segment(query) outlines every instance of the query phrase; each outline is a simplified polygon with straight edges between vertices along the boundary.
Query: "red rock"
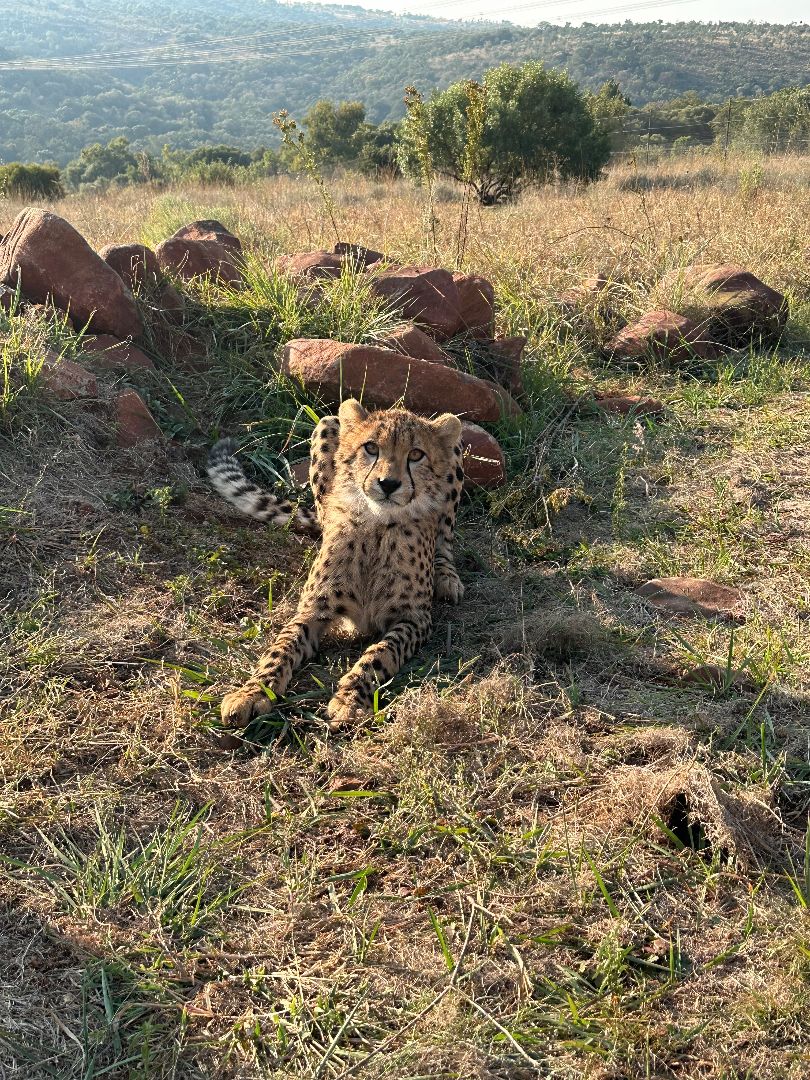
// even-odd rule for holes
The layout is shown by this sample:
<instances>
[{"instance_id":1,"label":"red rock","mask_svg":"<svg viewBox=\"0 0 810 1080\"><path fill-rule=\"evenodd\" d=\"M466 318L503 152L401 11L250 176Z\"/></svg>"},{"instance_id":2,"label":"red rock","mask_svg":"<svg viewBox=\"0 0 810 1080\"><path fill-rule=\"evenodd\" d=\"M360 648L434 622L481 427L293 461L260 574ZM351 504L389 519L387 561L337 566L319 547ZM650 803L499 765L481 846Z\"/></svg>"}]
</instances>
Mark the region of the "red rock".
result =
<instances>
[{"instance_id":1,"label":"red rock","mask_svg":"<svg viewBox=\"0 0 810 1080\"><path fill-rule=\"evenodd\" d=\"M353 262L359 266L367 268L385 259L385 256L381 253L357 244L338 242L333 249L333 253L346 259L347 257Z\"/></svg>"},{"instance_id":2,"label":"red rock","mask_svg":"<svg viewBox=\"0 0 810 1080\"><path fill-rule=\"evenodd\" d=\"M151 290L155 290L163 279L157 257L154 252L143 244L134 244L108 245L99 249L99 255L119 276L131 291L137 292L145 288Z\"/></svg>"},{"instance_id":3,"label":"red rock","mask_svg":"<svg viewBox=\"0 0 810 1080\"><path fill-rule=\"evenodd\" d=\"M661 414L665 407L663 402L653 398L647 398L635 395L597 394L595 398L597 405L605 412L624 415L632 413L638 416L656 416Z\"/></svg>"},{"instance_id":4,"label":"red rock","mask_svg":"<svg viewBox=\"0 0 810 1080\"><path fill-rule=\"evenodd\" d=\"M98 396L97 380L94 375L75 362L63 358L50 349L44 355L39 377L42 384L51 395L59 400L73 400L79 398L93 398Z\"/></svg>"},{"instance_id":5,"label":"red rock","mask_svg":"<svg viewBox=\"0 0 810 1080\"><path fill-rule=\"evenodd\" d=\"M162 432L140 395L135 390L125 390L119 394L115 400L117 427L116 445L122 448L130 448L146 442L162 439Z\"/></svg>"},{"instance_id":6,"label":"red rock","mask_svg":"<svg viewBox=\"0 0 810 1080\"><path fill-rule=\"evenodd\" d=\"M79 347L88 355L88 359L98 368L105 370L118 370L131 371L149 369L154 369L155 365L151 358L130 342L122 342L109 335L98 335L83 338Z\"/></svg>"},{"instance_id":7,"label":"red rock","mask_svg":"<svg viewBox=\"0 0 810 1080\"><path fill-rule=\"evenodd\" d=\"M606 349L613 357L624 360L665 359L676 361L687 360L693 356L706 357L712 353L714 348L705 338L700 329L693 321L668 310L657 310L648 313L616 334Z\"/></svg>"},{"instance_id":8,"label":"red rock","mask_svg":"<svg viewBox=\"0 0 810 1080\"><path fill-rule=\"evenodd\" d=\"M309 482L309 476L310 458L308 457L290 464L290 469L296 484L301 487L306 487Z\"/></svg>"},{"instance_id":9,"label":"red rock","mask_svg":"<svg viewBox=\"0 0 810 1080\"><path fill-rule=\"evenodd\" d=\"M495 292L492 283L479 275L454 272L452 276L459 293L459 306L460 328L469 332L476 338L491 338L494 331L495 301Z\"/></svg>"},{"instance_id":10,"label":"red rock","mask_svg":"<svg viewBox=\"0 0 810 1080\"><path fill-rule=\"evenodd\" d=\"M681 615L702 615L708 618L730 618L737 619L742 616L743 596L738 589L706 580L686 577L653 579L640 586L636 591L658 609L669 613Z\"/></svg>"},{"instance_id":11,"label":"red rock","mask_svg":"<svg viewBox=\"0 0 810 1080\"><path fill-rule=\"evenodd\" d=\"M459 290L450 272L440 268L405 266L374 272L371 281L372 291L393 303L402 310L405 317L427 328L439 342L451 337L462 329Z\"/></svg>"},{"instance_id":12,"label":"red rock","mask_svg":"<svg viewBox=\"0 0 810 1080\"><path fill-rule=\"evenodd\" d=\"M465 476L465 487L495 488L504 483L506 478L505 461L504 454L496 439L489 433L474 423L464 422L462 429L462 440L464 447L463 465Z\"/></svg>"},{"instance_id":13,"label":"red rock","mask_svg":"<svg viewBox=\"0 0 810 1080\"><path fill-rule=\"evenodd\" d=\"M233 250L218 240L209 239L199 240L179 238L171 238L158 245L155 252L161 269L165 272L176 273L184 280L189 281L195 278L208 277L229 285L236 286L243 284L242 274L237 264L238 260Z\"/></svg>"},{"instance_id":14,"label":"red rock","mask_svg":"<svg viewBox=\"0 0 810 1080\"><path fill-rule=\"evenodd\" d=\"M411 323L396 329L381 342L381 346L414 358L436 363L448 364L449 360L447 355L434 340L413 324Z\"/></svg>"},{"instance_id":15,"label":"red rock","mask_svg":"<svg viewBox=\"0 0 810 1080\"><path fill-rule=\"evenodd\" d=\"M326 339L299 339L288 343L283 350L282 371L323 395L332 404L338 404L342 397L354 394L370 405L386 407L402 401L405 407L424 414L450 411L473 421L495 421L503 415L517 415L521 410L503 388L447 366L407 357L388 349L364 345L345 344Z\"/></svg>"},{"instance_id":16,"label":"red rock","mask_svg":"<svg viewBox=\"0 0 810 1080\"><path fill-rule=\"evenodd\" d=\"M215 241L227 248L235 255L241 256L243 250L241 241L220 222L214 219L205 219L194 221L178 229L169 239L176 240Z\"/></svg>"},{"instance_id":17,"label":"red rock","mask_svg":"<svg viewBox=\"0 0 810 1080\"><path fill-rule=\"evenodd\" d=\"M483 341L490 353L495 355L499 369L497 373L497 381L503 385L514 395L523 394L522 367L523 353L527 343L527 338L522 336L515 336L506 338L491 339Z\"/></svg>"},{"instance_id":18,"label":"red rock","mask_svg":"<svg viewBox=\"0 0 810 1080\"><path fill-rule=\"evenodd\" d=\"M274 265L277 272L292 277L311 280L321 278L337 278L341 275L345 262L344 256L325 250L318 250L309 252L277 256Z\"/></svg>"},{"instance_id":19,"label":"red rock","mask_svg":"<svg viewBox=\"0 0 810 1080\"><path fill-rule=\"evenodd\" d=\"M753 274L738 266L726 265L710 267L695 267L692 279L697 286L712 294L712 302L707 312L708 318L707 336L736 347L745 345L756 339L776 339L787 321L788 307L785 295L768 286Z\"/></svg>"},{"instance_id":20,"label":"red rock","mask_svg":"<svg viewBox=\"0 0 810 1080\"><path fill-rule=\"evenodd\" d=\"M19 215L0 248L0 282L14 288L19 276L24 297L43 305L50 299L60 310L69 312L74 325L89 325L95 332L112 334L119 338L136 337L142 333L142 325L133 296L116 272L91 248L80 234L63 218L44 210L28 208Z\"/></svg>"}]
</instances>

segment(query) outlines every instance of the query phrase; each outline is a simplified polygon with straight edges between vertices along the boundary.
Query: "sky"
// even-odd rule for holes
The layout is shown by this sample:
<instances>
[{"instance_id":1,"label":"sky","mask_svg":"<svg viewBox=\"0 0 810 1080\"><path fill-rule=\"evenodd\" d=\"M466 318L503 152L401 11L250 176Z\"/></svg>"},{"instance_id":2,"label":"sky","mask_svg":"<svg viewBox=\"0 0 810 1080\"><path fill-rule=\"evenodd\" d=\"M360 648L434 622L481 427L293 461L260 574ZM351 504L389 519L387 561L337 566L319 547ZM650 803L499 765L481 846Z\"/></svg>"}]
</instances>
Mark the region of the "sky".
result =
<instances>
[{"instance_id":1,"label":"sky","mask_svg":"<svg viewBox=\"0 0 810 1080\"><path fill-rule=\"evenodd\" d=\"M757 0L665 0L525 0L448 0L444 4L438 0L321 0L321 2L352 3L369 9L418 14L451 19L469 19L504 20L525 25L534 25L542 21L577 24L581 22L621 22L627 19L644 22L660 19L667 21L699 20L704 21L762 21L784 23L810 20L810 3L806 0L771 0L770 4Z\"/></svg>"}]
</instances>

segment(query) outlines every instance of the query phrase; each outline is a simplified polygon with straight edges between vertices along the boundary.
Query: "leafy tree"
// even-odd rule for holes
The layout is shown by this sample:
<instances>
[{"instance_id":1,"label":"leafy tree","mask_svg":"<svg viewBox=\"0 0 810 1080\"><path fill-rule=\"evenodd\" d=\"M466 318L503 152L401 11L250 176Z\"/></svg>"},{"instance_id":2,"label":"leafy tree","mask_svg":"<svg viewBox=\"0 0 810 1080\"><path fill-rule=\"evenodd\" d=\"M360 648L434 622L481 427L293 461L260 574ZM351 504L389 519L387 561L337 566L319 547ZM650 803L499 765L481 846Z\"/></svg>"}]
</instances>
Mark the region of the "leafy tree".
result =
<instances>
[{"instance_id":1,"label":"leafy tree","mask_svg":"<svg viewBox=\"0 0 810 1080\"><path fill-rule=\"evenodd\" d=\"M765 153L805 152L810 144L810 86L785 88L767 97L756 100L747 105L735 136L735 142Z\"/></svg>"},{"instance_id":2,"label":"leafy tree","mask_svg":"<svg viewBox=\"0 0 810 1080\"><path fill-rule=\"evenodd\" d=\"M624 129L625 119L631 108L631 101L622 91L618 82L614 79L610 79L603 83L596 94L586 93L586 99L588 107L597 124L597 127L609 137L611 147L616 150L622 149L627 141Z\"/></svg>"},{"instance_id":3,"label":"leafy tree","mask_svg":"<svg viewBox=\"0 0 810 1080\"><path fill-rule=\"evenodd\" d=\"M358 137L365 125L365 106L357 101L344 101L336 105L332 101L321 100L311 107L303 117L302 124L305 130L308 147L320 164L350 163L356 161L359 152Z\"/></svg>"},{"instance_id":4,"label":"leafy tree","mask_svg":"<svg viewBox=\"0 0 810 1080\"><path fill-rule=\"evenodd\" d=\"M27 164L13 162L0 166L0 195L13 196L25 199L50 198L61 197L64 193L58 167L51 165Z\"/></svg>"},{"instance_id":5,"label":"leafy tree","mask_svg":"<svg viewBox=\"0 0 810 1080\"><path fill-rule=\"evenodd\" d=\"M383 175L396 176L401 172L397 156L397 136L399 125L387 122L377 126L369 124L362 125L354 139L358 149L356 163L359 170L368 175Z\"/></svg>"},{"instance_id":6,"label":"leafy tree","mask_svg":"<svg viewBox=\"0 0 810 1080\"><path fill-rule=\"evenodd\" d=\"M95 143L83 149L78 158L68 163L64 171L64 178L69 186L79 190L89 187L105 187L116 184L128 184L142 181L152 175L152 162L146 155L134 153L130 148L130 143L125 137L120 136L110 141L106 146L99 143Z\"/></svg>"},{"instance_id":7,"label":"leafy tree","mask_svg":"<svg viewBox=\"0 0 810 1080\"><path fill-rule=\"evenodd\" d=\"M529 182L547 182L555 178L594 180L609 159L609 138L599 130L581 92L565 73L546 69L541 63L531 61L519 66L503 64L485 73L482 87L470 82L457 83L432 97L419 111L411 111L400 127L400 164L407 175L418 178L425 169L419 158L420 148L427 144L434 172L461 181L469 181L482 204L489 205L516 195ZM483 100L483 118L477 115L474 103Z\"/></svg>"}]
</instances>

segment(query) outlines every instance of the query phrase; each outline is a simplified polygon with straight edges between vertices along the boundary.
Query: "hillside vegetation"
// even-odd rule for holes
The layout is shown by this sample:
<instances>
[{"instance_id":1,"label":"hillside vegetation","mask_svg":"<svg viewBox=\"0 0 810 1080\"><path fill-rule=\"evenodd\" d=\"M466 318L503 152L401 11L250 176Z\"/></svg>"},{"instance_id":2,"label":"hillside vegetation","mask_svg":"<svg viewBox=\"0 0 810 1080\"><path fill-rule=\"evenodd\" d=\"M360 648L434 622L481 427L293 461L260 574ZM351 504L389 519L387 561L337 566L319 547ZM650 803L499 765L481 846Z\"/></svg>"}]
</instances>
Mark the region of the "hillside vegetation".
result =
<instances>
[{"instance_id":1,"label":"hillside vegetation","mask_svg":"<svg viewBox=\"0 0 810 1080\"><path fill-rule=\"evenodd\" d=\"M166 5L144 0L114 13L103 0L36 1L7 7L0 56L0 160L68 162L87 144L124 135L138 147L158 153L165 142L178 149L222 141L248 149L272 141L271 112L285 107L298 116L320 98L362 100L373 123L401 118L403 88L413 83L425 93L463 78L477 78L497 63L539 59L554 67L565 68L580 86L595 90L608 78L616 78L635 104L670 99L691 89L713 101L771 92L787 85L805 83L810 65L810 32L806 26L694 23L522 28L504 24L476 25L373 13L358 9L265 3L171 0ZM57 59L36 69L13 69L15 61Z\"/></svg>"},{"instance_id":2,"label":"hillside vegetation","mask_svg":"<svg viewBox=\"0 0 810 1080\"><path fill-rule=\"evenodd\" d=\"M186 285L186 325L205 345L191 363L172 363L154 340L144 342L156 364L124 375L100 370L96 399L54 400L39 377L45 347L79 357L77 333L36 308L0 317L0 1075L28 1080L404 1080L806 1080L810 1039L810 499L810 195L807 157L662 162L649 173L623 165L590 186L550 185L497 208L472 208L455 186L441 184L428 230L422 194L401 181L334 181L331 212L343 240L367 244L403 262L454 264L465 232L464 267L495 282L498 334L526 336L524 415L489 425L507 454L507 484L463 498L457 556L466 594L459 608L436 605L435 631L418 656L381 694L379 714L353 732L330 733L324 707L354 645L338 641L302 670L284 701L241 740L221 730L217 704L291 612L313 555L313 541L239 519L201 477L207 448L222 433L242 437L249 468L271 482L302 454L320 403L277 372L278 347L294 336L366 340L391 328L349 274L324 284L315 308L272 268L279 252L331 246L335 232L312 184L283 176L233 188L133 186L65 197L52 205L95 246L134 239L153 246L191 218L219 219L243 239L251 262L245 289ZM678 273L698 262L741 264L788 297L790 316L778 342L681 362L609 360L601 347L613 321L678 303ZM741 606L731 620L666 616L636 591L642 581L685 574L741 590ZM126 449L117 443L114 398L123 386L140 391L167 439ZM595 306L574 317L562 294L598 272L610 276L612 315ZM646 413L610 414L597 396L608 392L659 399ZM8 231L21 204L0 206L0 232Z\"/></svg>"}]
</instances>

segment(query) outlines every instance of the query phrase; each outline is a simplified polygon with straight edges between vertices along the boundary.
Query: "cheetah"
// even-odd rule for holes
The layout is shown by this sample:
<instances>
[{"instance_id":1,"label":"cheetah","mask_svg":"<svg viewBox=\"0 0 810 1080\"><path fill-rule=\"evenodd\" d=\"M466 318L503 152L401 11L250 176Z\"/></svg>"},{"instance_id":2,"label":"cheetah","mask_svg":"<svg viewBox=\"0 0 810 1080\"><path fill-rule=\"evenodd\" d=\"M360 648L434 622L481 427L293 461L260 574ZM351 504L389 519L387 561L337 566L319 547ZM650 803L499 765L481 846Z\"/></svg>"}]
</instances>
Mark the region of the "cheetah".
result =
<instances>
[{"instance_id":1,"label":"cheetah","mask_svg":"<svg viewBox=\"0 0 810 1080\"><path fill-rule=\"evenodd\" d=\"M464 592L453 557L454 526L464 478L460 420L448 412L431 421L401 408L369 412L355 398L342 402L337 415L322 418L312 433L310 479L316 511L299 509L248 481L234 455L229 439L216 444L209 457L208 474L214 489L242 512L263 521L321 530L322 541L293 618L281 630L270 649L261 655L252 679L223 698L221 716L227 726L242 726L272 710L274 698L284 695L294 671L315 654L324 633L330 625L348 621L362 637L377 636L339 683L327 707L330 729L354 723L372 713L376 688L391 678L422 646L432 630L432 598L458 603Z\"/></svg>"}]
</instances>

